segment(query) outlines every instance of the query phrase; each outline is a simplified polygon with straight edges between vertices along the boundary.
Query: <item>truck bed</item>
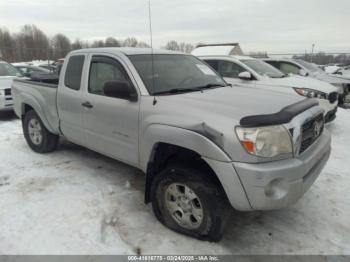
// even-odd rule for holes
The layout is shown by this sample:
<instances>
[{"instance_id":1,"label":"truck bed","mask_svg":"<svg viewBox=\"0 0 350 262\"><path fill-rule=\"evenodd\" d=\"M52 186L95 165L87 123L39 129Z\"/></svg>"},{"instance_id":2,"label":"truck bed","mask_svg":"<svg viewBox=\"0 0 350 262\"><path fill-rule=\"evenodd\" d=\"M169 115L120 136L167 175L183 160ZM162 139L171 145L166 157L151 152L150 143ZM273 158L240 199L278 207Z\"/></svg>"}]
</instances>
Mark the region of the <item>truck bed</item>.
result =
<instances>
[{"instance_id":1,"label":"truck bed","mask_svg":"<svg viewBox=\"0 0 350 262\"><path fill-rule=\"evenodd\" d=\"M23 113L25 108L32 107L39 115L46 126L52 133L59 134L59 120L56 101L57 97L57 84L47 83L40 81L32 79L15 79L12 86L12 90L14 102L14 109L17 115L17 116L21 117Z\"/></svg>"}]
</instances>

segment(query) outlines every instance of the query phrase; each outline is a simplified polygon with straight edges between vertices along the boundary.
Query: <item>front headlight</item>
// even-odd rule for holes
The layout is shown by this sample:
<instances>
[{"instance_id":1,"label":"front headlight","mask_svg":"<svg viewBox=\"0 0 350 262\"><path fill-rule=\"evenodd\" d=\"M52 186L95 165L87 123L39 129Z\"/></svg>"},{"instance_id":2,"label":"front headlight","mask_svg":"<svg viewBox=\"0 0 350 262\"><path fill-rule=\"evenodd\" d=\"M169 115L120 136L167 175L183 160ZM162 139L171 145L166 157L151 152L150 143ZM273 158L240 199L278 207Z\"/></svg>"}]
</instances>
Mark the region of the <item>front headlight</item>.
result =
<instances>
[{"instance_id":1,"label":"front headlight","mask_svg":"<svg viewBox=\"0 0 350 262\"><path fill-rule=\"evenodd\" d=\"M236 127L236 133L240 142L247 152L250 154L261 157L270 158L281 155L293 153L293 149L292 140L289 132L282 126L270 126L266 127L248 128L240 127Z\"/></svg>"},{"instance_id":2,"label":"front headlight","mask_svg":"<svg viewBox=\"0 0 350 262\"><path fill-rule=\"evenodd\" d=\"M311 89L303 88L294 88L295 91L300 95L310 98L327 99L327 94L320 91L315 90Z\"/></svg>"}]
</instances>

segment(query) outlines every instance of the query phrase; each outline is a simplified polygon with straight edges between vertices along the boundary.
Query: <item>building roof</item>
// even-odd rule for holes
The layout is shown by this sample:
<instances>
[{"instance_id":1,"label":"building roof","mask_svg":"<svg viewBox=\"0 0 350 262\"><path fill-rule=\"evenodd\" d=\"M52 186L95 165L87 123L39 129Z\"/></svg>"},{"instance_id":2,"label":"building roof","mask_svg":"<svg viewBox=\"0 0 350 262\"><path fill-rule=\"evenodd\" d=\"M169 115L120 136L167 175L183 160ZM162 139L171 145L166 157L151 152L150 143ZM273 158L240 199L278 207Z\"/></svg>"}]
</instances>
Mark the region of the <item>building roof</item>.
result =
<instances>
[{"instance_id":1,"label":"building roof","mask_svg":"<svg viewBox=\"0 0 350 262\"><path fill-rule=\"evenodd\" d=\"M233 43L229 44L218 44L198 45L192 52L192 54L196 56L213 55L244 55L244 54L238 43Z\"/></svg>"}]
</instances>

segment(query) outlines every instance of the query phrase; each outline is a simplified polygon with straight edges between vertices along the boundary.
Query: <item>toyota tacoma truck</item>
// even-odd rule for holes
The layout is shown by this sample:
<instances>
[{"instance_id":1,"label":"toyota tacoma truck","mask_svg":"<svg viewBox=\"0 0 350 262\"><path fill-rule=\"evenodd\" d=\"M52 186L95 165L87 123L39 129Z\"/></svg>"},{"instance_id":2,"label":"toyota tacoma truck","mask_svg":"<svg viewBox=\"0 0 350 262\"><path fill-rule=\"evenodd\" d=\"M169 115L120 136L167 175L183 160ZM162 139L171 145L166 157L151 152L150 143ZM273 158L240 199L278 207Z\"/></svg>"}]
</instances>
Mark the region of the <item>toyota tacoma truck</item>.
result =
<instances>
[{"instance_id":1,"label":"toyota tacoma truck","mask_svg":"<svg viewBox=\"0 0 350 262\"><path fill-rule=\"evenodd\" d=\"M210 67L192 55L160 50L129 48L104 48L72 51L65 60L57 85L43 81L17 80L13 83L14 106L16 114L22 119L25 139L32 150L39 153L47 153L55 150L61 135L68 140L138 168L146 174L145 193L145 203L151 202L156 218L170 229L202 240L219 241L223 234L230 206L241 211L281 209L295 203L313 184L328 160L331 150L331 136L324 127L324 114L317 101L275 92L230 86Z\"/></svg>"}]
</instances>

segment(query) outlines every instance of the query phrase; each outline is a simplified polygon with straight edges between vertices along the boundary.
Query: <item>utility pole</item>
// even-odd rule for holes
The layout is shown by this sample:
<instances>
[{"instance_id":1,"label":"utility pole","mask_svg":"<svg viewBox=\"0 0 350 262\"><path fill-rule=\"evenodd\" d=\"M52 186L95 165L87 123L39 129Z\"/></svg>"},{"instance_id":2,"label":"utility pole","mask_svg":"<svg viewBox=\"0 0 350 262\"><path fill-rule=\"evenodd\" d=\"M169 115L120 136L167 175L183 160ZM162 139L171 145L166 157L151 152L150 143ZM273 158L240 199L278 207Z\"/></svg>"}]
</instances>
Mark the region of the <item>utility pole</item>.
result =
<instances>
[{"instance_id":1,"label":"utility pole","mask_svg":"<svg viewBox=\"0 0 350 262\"><path fill-rule=\"evenodd\" d=\"M312 60L309 62L313 62L313 56L314 52L315 44L312 44L311 58L310 60Z\"/></svg>"}]
</instances>

